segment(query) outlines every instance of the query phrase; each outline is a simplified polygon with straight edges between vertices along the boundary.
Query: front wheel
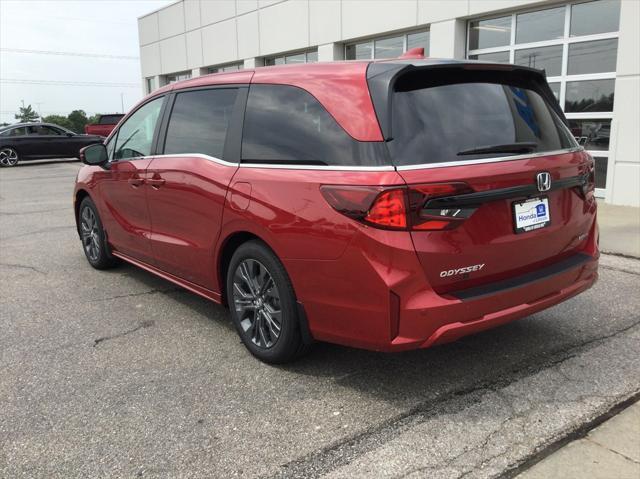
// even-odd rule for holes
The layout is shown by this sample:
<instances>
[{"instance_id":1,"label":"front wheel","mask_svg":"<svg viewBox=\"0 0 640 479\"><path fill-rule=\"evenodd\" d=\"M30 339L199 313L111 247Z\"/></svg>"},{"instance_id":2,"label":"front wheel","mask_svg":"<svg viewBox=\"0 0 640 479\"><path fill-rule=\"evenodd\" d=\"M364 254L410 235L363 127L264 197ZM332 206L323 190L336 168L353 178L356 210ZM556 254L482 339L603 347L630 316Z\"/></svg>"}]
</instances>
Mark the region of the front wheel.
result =
<instances>
[{"instance_id":1,"label":"front wheel","mask_svg":"<svg viewBox=\"0 0 640 479\"><path fill-rule=\"evenodd\" d=\"M250 241L241 245L235 252L230 262L226 281L228 302L233 322L244 344L254 356L267 363L285 363L302 355L308 348L301 336L298 310L295 295L289 278L282 264L273 252L260 241Z\"/></svg>"},{"instance_id":2,"label":"front wheel","mask_svg":"<svg viewBox=\"0 0 640 479\"><path fill-rule=\"evenodd\" d=\"M80 233L84 252L87 259L91 266L97 269L107 269L116 265L117 261L110 253L101 221L94 203L89 197L85 197L80 204L78 220Z\"/></svg>"},{"instance_id":3,"label":"front wheel","mask_svg":"<svg viewBox=\"0 0 640 479\"><path fill-rule=\"evenodd\" d=\"M11 147L4 147L0 149L0 165L7 166L11 167L16 165L19 160L19 156L17 150Z\"/></svg>"}]
</instances>

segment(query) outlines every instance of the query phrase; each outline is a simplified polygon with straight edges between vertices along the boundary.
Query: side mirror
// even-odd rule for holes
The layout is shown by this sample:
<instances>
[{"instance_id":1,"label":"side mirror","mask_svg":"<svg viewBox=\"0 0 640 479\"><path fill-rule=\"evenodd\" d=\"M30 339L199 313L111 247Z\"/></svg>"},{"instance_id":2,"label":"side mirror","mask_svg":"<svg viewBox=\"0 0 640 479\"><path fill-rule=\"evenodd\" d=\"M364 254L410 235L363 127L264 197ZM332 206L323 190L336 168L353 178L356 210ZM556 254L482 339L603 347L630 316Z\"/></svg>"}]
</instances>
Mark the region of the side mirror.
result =
<instances>
[{"instance_id":1,"label":"side mirror","mask_svg":"<svg viewBox=\"0 0 640 479\"><path fill-rule=\"evenodd\" d=\"M106 164L108 161L108 156L106 148L104 144L100 143L95 143L97 144L92 144L81 149L79 153L80 159L82 162L88 165L95 165L97 166Z\"/></svg>"}]
</instances>

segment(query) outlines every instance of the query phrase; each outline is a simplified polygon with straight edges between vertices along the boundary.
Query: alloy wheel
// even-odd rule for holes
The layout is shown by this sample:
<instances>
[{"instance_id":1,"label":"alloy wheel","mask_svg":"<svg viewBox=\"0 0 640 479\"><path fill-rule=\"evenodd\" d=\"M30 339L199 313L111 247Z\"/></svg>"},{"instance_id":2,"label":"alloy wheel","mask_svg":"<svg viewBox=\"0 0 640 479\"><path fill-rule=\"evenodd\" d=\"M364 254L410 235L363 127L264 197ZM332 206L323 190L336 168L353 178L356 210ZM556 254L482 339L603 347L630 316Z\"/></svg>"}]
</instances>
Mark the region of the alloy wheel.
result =
<instances>
[{"instance_id":1,"label":"alloy wheel","mask_svg":"<svg viewBox=\"0 0 640 479\"><path fill-rule=\"evenodd\" d=\"M100 254L100 236L99 225L94 211L89 207L84 207L81 214L81 231L83 246L86 254L90 261L94 262L98 261Z\"/></svg>"},{"instance_id":2,"label":"alloy wheel","mask_svg":"<svg viewBox=\"0 0 640 479\"><path fill-rule=\"evenodd\" d=\"M233 299L234 307L243 331L256 346L266 349L273 347L279 339L282 327L282 313L279 292L271 274L263 264L253 259L245 259L236 268L233 279Z\"/></svg>"},{"instance_id":3,"label":"alloy wheel","mask_svg":"<svg viewBox=\"0 0 640 479\"><path fill-rule=\"evenodd\" d=\"M5 166L15 166L19 159L17 151L12 148L7 147L0 150L0 165Z\"/></svg>"}]
</instances>

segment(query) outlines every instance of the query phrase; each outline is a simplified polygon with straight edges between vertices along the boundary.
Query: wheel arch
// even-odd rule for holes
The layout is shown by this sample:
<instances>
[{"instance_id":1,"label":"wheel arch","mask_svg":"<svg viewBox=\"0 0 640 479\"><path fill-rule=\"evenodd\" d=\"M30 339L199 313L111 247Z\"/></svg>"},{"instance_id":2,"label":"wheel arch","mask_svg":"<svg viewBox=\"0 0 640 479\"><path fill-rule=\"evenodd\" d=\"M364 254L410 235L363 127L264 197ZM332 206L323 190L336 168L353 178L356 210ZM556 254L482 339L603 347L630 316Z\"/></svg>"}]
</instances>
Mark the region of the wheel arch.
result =
<instances>
[{"instance_id":1,"label":"wheel arch","mask_svg":"<svg viewBox=\"0 0 640 479\"><path fill-rule=\"evenodd\" d=\"M79 221L79 213L80 205L84 198L89 197L90 199L90 194L86 190L81 188L75 192L74 201L74 214L76 225L76 229L80 238L81 235Z\"/></svg>"},{"instance_id":2,"label":"wheel arch","mask_svg":"<svg viewBox=\"0 0 640 479\"><path fill-rule=\"evenodd\" d=\"M243 244L252 240L257 240L262 242L273 251L273 248L262 238L254 233L247 231L237 231L228 235L223 241L219 249L217 265L218 265L218 283L220 287L221 299L221 303L228 306L226 294L226 278L229 265L232 257L236 250Z\"/></svg>"}]
</instances>

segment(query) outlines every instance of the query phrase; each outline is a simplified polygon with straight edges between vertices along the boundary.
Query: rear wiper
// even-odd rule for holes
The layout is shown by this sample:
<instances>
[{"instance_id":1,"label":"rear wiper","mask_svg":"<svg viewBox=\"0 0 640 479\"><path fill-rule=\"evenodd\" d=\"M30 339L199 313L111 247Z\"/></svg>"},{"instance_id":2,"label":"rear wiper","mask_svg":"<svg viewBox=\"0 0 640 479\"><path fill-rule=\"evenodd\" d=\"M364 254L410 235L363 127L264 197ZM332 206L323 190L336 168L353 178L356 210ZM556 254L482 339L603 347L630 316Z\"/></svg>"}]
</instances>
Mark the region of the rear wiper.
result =
<instances>
[{"instance_id":1,"label":"rear wiper","mask_svg":"<svg viewBox=\"0 0 640 479\"><path fill-rule=\"evenodd\" d=\"M483 146L462 150L456 154L460 156L465 155L492 153L527 153L535 150L538 145L534 142L518 142L514 143L502 144Z\"/></svg>"}]
</instances>

